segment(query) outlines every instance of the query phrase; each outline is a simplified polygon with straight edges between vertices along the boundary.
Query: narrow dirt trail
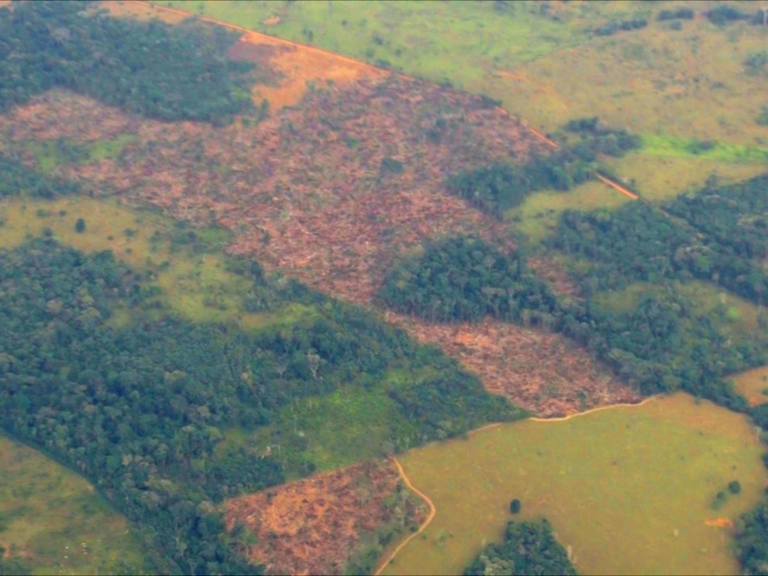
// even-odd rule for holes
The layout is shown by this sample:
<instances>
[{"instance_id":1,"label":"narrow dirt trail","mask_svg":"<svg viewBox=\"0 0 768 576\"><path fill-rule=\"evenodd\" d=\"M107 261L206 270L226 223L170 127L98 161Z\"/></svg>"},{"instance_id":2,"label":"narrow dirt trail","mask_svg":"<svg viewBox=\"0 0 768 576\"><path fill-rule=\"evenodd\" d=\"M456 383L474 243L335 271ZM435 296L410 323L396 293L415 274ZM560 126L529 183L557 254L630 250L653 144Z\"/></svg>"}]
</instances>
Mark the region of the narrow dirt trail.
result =
<instances>
[{"instance_id":1,"label":"narrow dirt trail","mask_svg":"<svg viewBox=\"0 0 768 576\"><path fill-rule=\"evenodd\" d=\"M430 498L411 483L398 459L394 455L392 459L403 481L409 490L415 493L425 501L430 508L430 512L427 518L416 532L412 534L397 546L393 552L387 556L385 560L381 561L377 569L374 573L374 576L379 576L383 571L403 548L427 528L434 518L436 514L436 507ZM627 403L610 405L597 407L586 411L569 415L564 417L552 418L528 418L527 420L539 422L561 422L603 410L621 407L639 407L657 398L657 396L651 396L638 403ZM501 426L503 423L492 423L468 432L468 435L471 436L485 430Z\"/></svg>"},{"instance_id":2,"label":"narrow dirt trail","mask_svg":"<svg viewBox=\"0 0 768 576\"><path fill-rule=\"evenodd\" d=\"M430 509L430 513L417 531L413 533L396 547L394 551L383 561L379 565L378 569L374 572L374 576L379 576L395 556L413 539L426 529L434 518L436 513L436 507L430 498L413 485L407 476L397 457L393 457L392 459L403 481L408 489L415 493L427 503Z\"/></svg>"}]
</instances>

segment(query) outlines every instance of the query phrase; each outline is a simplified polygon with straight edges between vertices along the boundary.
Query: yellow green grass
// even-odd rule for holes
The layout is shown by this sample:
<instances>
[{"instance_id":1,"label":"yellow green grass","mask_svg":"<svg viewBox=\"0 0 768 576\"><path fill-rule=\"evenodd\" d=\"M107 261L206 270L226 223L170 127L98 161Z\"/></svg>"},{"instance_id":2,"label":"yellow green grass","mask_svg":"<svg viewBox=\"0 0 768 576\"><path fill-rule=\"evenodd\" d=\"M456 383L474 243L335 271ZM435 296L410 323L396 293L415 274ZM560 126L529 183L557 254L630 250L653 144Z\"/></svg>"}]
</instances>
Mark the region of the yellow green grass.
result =
<instances>
[{"instance_id":1,"label":"yellow green grass","mask_svg":"<svg viewBox=\"0 0 768 576\"><path fill-rule=\"evenodd\" d=\"M105 159L117 157L126 146L136 141L136 136L132 134L122 134L111 140L105 140L86 143L75 143L62 140L60 141L40 140L28 142L26 146L33 154L38 163L39 169L43 172L49 172L58 166L74 161L79 163L100 161Z\"/></svg>"},{"instance_id":2,"label":"yellow green grass","mask_svg":"<svg viewBox=\"0 0 768 576\"><path fill-rule=\"evenodd\" d=\"M161 301L175 311L192 321L209 322L235 322L245 328L257 328L280 322L294 322L315 312L311 308L295 304L276 313L248 313L243 310L243 301L250 288L249 281L227 270L226 259L221 253L195 253L189 248L174 246L169 237L179 230L172 222L154 213L134 211L111 201L81 197L58 199L53 201L7 200L0 205L0 248L12 248L24 242L28 237L42 235L47 227L57 241L87 252L111 250L118 259L138 269L151 269L155 277L152 283L162 289ZM198 231L203 241L222 244L226 236L223 231ZM117 308L111 322L118 324L130 321L130 312ZM82 234L75 231L75 223L79 217L85 218L86 228ZM151 240L157 232L160 240Z\"/></svg>"},{"instance_id":3,"label":"yellow green grass","mask_svg":"<svg viewBox=\"0 0 768 576\"><path fill-rule=\"evenodd\" d=\"M523 502L519 520L544 516L550 520L560 542L569 549L577 570L585 574L737 574L738 566L730 551L730 529L711 525L719 519L734 520L760 502L767 476L761 457L764 448L747 418L704 401L698 402L684 393L650 400L641 406L609 408L560 421L524 421L483 429L469 437L419 448L406 453L400 460L413 484L433 500L438 513L427 529L402 549L384 574L459 574L485 544L501 540L505 523L510 519L509 502L516 497ZM714 497L735 479L743 486L740 495L730 495L719 509L712 508Z\"/></svg>"},{"instance_id":4,"label":"yellow green grass","mask_svg":"<svg viewBox=\"0 0 768 576\"><path fill-rule=\"evenodd\" d=\"M5 550L4 561L25 567L35 574L73 574L135 573L145 569L144 553L125 519L110 507L86 480L36 451L0 435L0 544Z\"/></svg>"},{"instance_id":5,"label":"yellow green grass","mask_svg":"<svg viewBox=\"0 0 768 576\"><path fill-rule=\"evenodd\" d=\"M766 313L753 303L726 291L716 285L700 281L690 281L685 283L674 283L673 287L690 305L694 314L698 316L706 316L713 320L718 328L725 336L735 338L749 338L761 329L757 318ZM639 303L641 298L646 295L666 290L665 287L642 282L637 282L622 290L598 293L594 299L594 305L603 309L617 313L632 311Z\"/></svg>"},{"instance_id":6,"label":"yellow green grass","mask_svg":"<svg viewBox=\"0 0 768 576\"><path fill-rule=\"evenodd\" d=\"M631 200L599 181L589 181L566 192L551 190L539 191L528 196L520 206L509 211L506 215L512 229L525 235L526 239L532 243L540 242L556 227L562 212L569 209L576 210L591 210L597 208L617 208Z\"/></svg>"},{"instance_id":7,"label":"yellow green grass","mask_svg":"<svg viewBox=\"0 0 768 576\"><path fill-rule=\"evenodd\" d=\"M748 401L752 405L758 405L768 402L768 366L764 366L735 375L730 378L734 383L736 388Z\"/></svg>"},{"instance_id":8,"label":"yellow green grass","mask_svg":"<svg viewBox=\"0 0 768 576\"><path fill-rule=\"evenodd\" d=\"M552 2L548 11L538 2L514 2L508 11L498 12L492 3L387 1L356 3L334 1L306 2L164 1L160 3L372 62L386 61L402 72L438 81L446 79L459 87L503 100L505 107L549 131L576 117L598 115L610 123L644 134L667 134L672 136L753 145L756 138L768 138L768 129L753 122L765 102L766 77L745 75L743 61L751 53L764 49L768 32L761 27L738 24L718 29L702 15L717 2ZM588 31L607 21L640 17L650 20L647 28L605 37L594 36ZM699 16L693 21L684 21L682 30L675 31L654 19L659 10L671 6L691 6ZM744 11L753 11L753 3L741 3Z\"/></svg>"}]
</instances>

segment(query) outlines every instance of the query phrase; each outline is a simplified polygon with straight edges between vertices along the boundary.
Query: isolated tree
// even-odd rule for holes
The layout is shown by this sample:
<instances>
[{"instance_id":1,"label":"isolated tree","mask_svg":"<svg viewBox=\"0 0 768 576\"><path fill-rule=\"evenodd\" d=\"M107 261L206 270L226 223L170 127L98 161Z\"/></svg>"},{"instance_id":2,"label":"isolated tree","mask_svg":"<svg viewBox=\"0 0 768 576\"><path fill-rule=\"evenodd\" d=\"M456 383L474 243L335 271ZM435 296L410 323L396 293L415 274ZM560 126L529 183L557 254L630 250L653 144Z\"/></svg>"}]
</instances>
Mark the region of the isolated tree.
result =
<instances>
[{"instance_id":1,"label":"isolated tree","mask_svg":"<svg viewBox=\"0 0 768 576\"><path fill-rule=\"evenodd\" d=\"M86 229L86 223L85 221L82 217L77 219L75 226L75 231L78 233L83 233Z\"/></svg>"}]
</instances>

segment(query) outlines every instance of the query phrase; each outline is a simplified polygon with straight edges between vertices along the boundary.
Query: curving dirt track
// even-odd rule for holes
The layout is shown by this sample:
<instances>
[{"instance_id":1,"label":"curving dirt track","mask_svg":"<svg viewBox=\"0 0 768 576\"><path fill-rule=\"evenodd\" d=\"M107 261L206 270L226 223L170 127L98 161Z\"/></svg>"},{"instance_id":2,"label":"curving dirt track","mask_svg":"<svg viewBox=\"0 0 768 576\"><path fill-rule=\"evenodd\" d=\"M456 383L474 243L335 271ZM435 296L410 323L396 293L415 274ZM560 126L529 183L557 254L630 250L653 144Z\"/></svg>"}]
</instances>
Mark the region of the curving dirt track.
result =
<instances>
[{"instance_id":1,"label":"curving dirt track","mask_svg":"<svg viewBox=\"0 0 768 576\"><path fill-rule=\"evenodd\" d=\"M413 533L396 547L394 551L382 562L374 573L374 576L378 576L398 553L405 546L427 528L436 515L436 507L430 498L411 483L397 457L393 456L392 460L396 467L402 480L408 489L415 493L427 503L430 510L429 514L417 531Z\"/></svg>"}]
</instances>

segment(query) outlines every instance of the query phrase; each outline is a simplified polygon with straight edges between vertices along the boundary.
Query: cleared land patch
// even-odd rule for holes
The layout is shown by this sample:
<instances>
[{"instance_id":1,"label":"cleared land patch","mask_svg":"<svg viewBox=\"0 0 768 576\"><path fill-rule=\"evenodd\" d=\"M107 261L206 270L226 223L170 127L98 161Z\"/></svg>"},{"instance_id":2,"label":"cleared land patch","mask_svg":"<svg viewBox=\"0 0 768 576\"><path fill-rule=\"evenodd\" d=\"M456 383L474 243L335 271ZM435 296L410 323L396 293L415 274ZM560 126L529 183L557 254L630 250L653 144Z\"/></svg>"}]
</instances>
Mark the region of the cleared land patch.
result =
<instances>
[{"instance_id":1,"label":"cleared land patch","mask_svg":"<svg viewBox=\"0 0 768 576\"><path fill-rule=\"evenodd\" d=\"M549 417L566 415L600 405L640 401L639 394L610 375L608 369L590 357L587 352L561 336L489 319L476 323L431 323L415 318L387 312L384 318L401 326L418 341L435 343L451 355L459 359L466 368L480 375L487 389L510 398L513 402L537 415Z\"/></svg>"},{"instance_id":2,"label":"cleared land patch","mask_svg":"<svg viewBox=\"0 0 768 576\"><path fill-rule=\"evenodd\" d=\"M420 537L410 542L383 573L388 574L459 574L486 542L500 540L509 512L510 499L519 498L522 504L521 520L546 516L581 573L596 574L676 573L729 574L739 570L729 548L730 524L759 501L767 478L761 459L763 448L748 421L742 416L682 394L647 401L642 406L610 408L556 422L527 421L488 428L471 435L469 440L456 440L413 450L400 459L412 483L435 501L437 516ZM741 482L741 494L730 496L715 510L712 501L733 479Z\"/></svg>"},{"instance_id":3,"label":"cleared land patch","mask_svg":"<svg viewBox=\"0 0 768 576\"><path fill-rule=\"evenodd\" d=\"M764 366L735 375L730 378L734 383L736 388L748 401L753 406L759 405L768 402L768 367Z\"/></svg>"},{"instance_id":4,"label":"cleared land patch","mask_svg":"<svg viewBox=\"0 0 768 576\"><path fill-rule=\"evenodd\" d=\"M237 233L229 251L256 255L266 266L277 266L324 291L357 302L368 301L388 261L401 249L445 232L464 231L509 237L501 224L469 208L465 202L444 194L444 179L453 172L494 160L525 158L532 151L547 150L519 121L485 105L480 98L431 84L390 77L378 82L362 81L343 87L337 85L308 93L299 107L279 111L261 123L241 122L219 129L191 122L171 124L140 120L135 139L118 157L59 167L60 174L85 181L92 190L115 190L127 200L153 203L179 219L205 224L217 223ZM70 138L71 124L54 120L45 134L49 139ZM47 105L43 97L32 106ZM428 131L435 131L436 138L429 140ZM53 109L42 116L56 117ZM17 113L19 122L27 115Z\"/></svg>"},{"instance_id":5,"label":"cleared land patch","mask_svg":"<svg viewBox=\"0 0 768 576\"><path fill-rule=\"evenodd\" d=\"M256 537L256 542L244 545L244 553L250 560L265 564L267 574L341 574L355 552L373 532L391 532L387 543L397 534L421 523L426 514L426 506L401 485L398 473L391 462L369 462L287 484L258 493L230 500L225 503L227 527L232 531L239 522Z\"/></svg>"},{"instance_id":6,"label":"cleared land patch","mask_svg":"<svg viewBox=\"0 0 768 576\"><path fill-rule=\"evenodd\" d=\"M110 507L86 480L27 446L0 435L0 545L5 550L0 564L5 573L28 573L51 574L67 573L90 574L144 572L144 552L130 531L127 521Z\"/></svg>"}]
</instances>

